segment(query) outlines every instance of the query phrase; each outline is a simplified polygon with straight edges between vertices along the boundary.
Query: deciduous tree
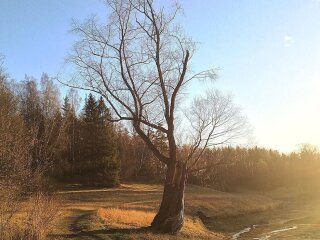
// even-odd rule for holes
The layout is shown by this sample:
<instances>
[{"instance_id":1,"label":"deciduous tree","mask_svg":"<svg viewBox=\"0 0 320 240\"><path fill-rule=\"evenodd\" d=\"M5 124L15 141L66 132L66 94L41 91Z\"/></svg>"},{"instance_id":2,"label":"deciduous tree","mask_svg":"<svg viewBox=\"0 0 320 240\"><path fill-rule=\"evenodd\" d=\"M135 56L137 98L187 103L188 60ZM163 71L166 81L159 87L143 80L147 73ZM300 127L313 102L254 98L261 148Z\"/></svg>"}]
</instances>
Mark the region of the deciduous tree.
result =
<instances>
[{"instance_id":1,"label":"deciduous tree","mask_svg":"<svg viewBox=\"0 0 320 240\"><path fill-rule=\"evenodd\" d=\"M233 133L237 135L243 123L238 109L233 107L232 100L224 97L221 101L217 95L209 94L196 100L190 114L194 114L186 131L192 131L193 146L186 155L178 155L178 133L177 122L183 111L181 105L183 98L182 94L190 82L199 79L215 79L216 73L212 69L196 73L190 68L190 62L194 54L196 45L194 41L184 33L182 29L175 21L177 15L181 9L180 5L176 3L169 9L162 7L156 6L152 0L107 0L106 2L111 12L106 23L100 24L94 16L83 23L73 23L73 31L79 36L69 59L77 68L77 81L71 81L66 85L95 92L103 96L114 117L109 121L129 121L136 132L159 161L166 165L166 177L162 201L158 212L151 225L154 230L165 233L176 233L182 228L184 216L184 191L187 178L187 173L201 157L204 148L223 143L233 138ZM157 140L149 134L150 130L161 132L166 137L167 148L159 148Z\"/></svg>"}]
</instances>

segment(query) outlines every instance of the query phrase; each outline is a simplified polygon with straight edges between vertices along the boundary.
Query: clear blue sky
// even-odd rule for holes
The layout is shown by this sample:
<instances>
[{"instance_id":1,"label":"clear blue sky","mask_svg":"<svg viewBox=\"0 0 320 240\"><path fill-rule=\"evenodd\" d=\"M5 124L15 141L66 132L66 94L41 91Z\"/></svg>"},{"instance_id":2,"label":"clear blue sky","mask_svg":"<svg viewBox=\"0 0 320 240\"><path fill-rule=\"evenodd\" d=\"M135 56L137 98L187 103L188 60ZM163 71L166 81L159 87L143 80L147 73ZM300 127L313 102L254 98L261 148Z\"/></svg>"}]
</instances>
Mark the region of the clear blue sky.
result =
<instances>
[{"instance_id":1,"label":"clear blue sky","mask_svg":"<svg viewBox=\"0 0 320 240\"><path fill-rule=\"evenodd\" d=\"M320 0L211 0L205 1L185 0L180 1L184 8L184 15L180 19L187 32L200 42L199 50L193 60L193 66L197 69L204 69L212 67L221 67L219 80L215 83L216 87L233 94L236 101L243 109L254 128L254 134L258 145L277 149L285 152L294 150L297 144L304 143L320 144ZM28 74L39 78L42 72L46 72L50 75L54 75L61 70L67 50L72 46L73 36L68 32L72 18L80 20L91 14L96 13L103 18L105 11L101 0L0 0L0 52L6 56L6 66L11 76L19 80Z\"/></svg>"}]
</instances>

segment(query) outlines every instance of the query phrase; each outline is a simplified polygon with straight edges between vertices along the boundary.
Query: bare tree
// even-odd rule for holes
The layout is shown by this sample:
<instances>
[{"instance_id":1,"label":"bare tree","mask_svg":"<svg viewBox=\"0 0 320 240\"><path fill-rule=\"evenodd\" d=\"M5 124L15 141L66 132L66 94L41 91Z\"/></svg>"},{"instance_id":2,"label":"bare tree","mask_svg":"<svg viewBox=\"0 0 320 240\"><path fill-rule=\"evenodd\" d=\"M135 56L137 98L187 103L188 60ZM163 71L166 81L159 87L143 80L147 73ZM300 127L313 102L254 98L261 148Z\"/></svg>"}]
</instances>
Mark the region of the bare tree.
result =
<instances>
[{"instance_id":1,"label":"bare tree","mask_svg":"<svg viewBox=\"0 0 320 240\"><path fill-rule=\"evenodd\" d=\"M175 23L176 17L181 8L176 2L168 11L163 7L157 7L152 0L107 0L106 3L111 12L105 24L99 24L95 17L89 18L83 23L73 23L73 30L79 37L68 60L77 67L75 78L67 84L71 87L92 91L103 96L113 112L113 117L110 121L130 121L134 129L159 161L163 162L167 166L166 177L163 196L160 208L151 225L154 230L165 233L176 233L182 228L184 216L184 191L187 177L187 173L200 158L204 148L214 145L213 141L219 139L220 143L226 142L221 140L224 135L231 139L232 131L238 129L237 121L233 119L235 113L230 106L231 102L227 99L220 101L219 96L212 97L207 100L197 99L192 109L190 118L196 137L188 157L183 159L178 157L178 150L176 122L179 115L182 111L181 104L181 94L185 88L192 80L201 79L214 79L216 75L213 69L197 73L193 72L189 67L189 63L195 51L195 42L189 37L184 34L180 26ZM165 135L168 146L168 150L161 150L149 135L150 129L158 131ZM219 132L215 131L226 125L230 126Z\"/></svg>"},{"instance_id":2,"label":"bare tree","mask_svg":"<svg viewBox=\"0 0 320 240\"><path fill-rule=\"evenodd\" d=\"M200 160L206 148L229 144L238 139L247 135L249 130L246 119L241 113L241 110L233 104L231 96L227 95L223 95L219 90L211 90L202 96L195 98L188 110L185 111L185 117L187 121L186 125L188 130L184 131L184 138L183 142L188 144L188 150L186 155L183 155L188 164L188 169L193 169Z\"/></svg>"}]
</instances>

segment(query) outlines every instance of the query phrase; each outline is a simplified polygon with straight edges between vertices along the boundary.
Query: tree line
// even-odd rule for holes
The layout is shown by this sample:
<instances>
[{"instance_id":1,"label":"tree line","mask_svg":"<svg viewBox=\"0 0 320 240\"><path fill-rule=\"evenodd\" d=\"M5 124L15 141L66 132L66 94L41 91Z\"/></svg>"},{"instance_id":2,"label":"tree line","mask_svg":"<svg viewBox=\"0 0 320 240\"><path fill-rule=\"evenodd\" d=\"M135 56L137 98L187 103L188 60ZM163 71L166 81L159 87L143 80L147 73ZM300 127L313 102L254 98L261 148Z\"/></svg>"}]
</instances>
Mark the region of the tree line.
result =
<instances>
[{"instance_id":1,"label":"tree line","mask_svg":"<svg viewBox=\"0 0 320 240\"><path fill-rule=\"evenodd\" d=\"M301 144L296 151L288 154L283 154L278 151L269 149L254 147L250 148L230 147L211 149L207 149L204 159L198 167L198 171L193 172L190 176L189 182L206 186L225 191L233 191L241 189L262 190L269 190L276 189L280 187L287 187L298 188L304 191L314 191L317 183L320 179L320 153L315 146L308 144Z\"/></svg>"},{"instance_id":2,"label":"tree line","mask_svg":"<svg viewBox=\"0 0 320 240\"><path fill-rule=\"evenodd\" d=\"M188 175L188 183L212 188L217 190L226 191L236 191L245 189L250 190L272 190L281 187L299 188L302 191L307 191L312 192L317 188L317 184L320 180L320 153L317 147L309 144L300 144L295 152L285 154L275 150L258 147L235 147L229 146L206 149L202 158L195 167ZM139 181L153 183L161 183L164 181L163 174L165 171L165 166L157 161L150 151L137 136L121 133L120 138L125 140L128 144L122 147L121 154L121 178L126 181Z\"/></svg>"},{"instance_id":3,"label":"tree line","mask_svg":"<svg viewBox=\"0 0 320 240\"><path fill-rule=\"evenodd\" d=\"M120 181L134 181L152 183L162 183L165 179L166 165L158 161L146 144L130 127L110 122L111 114L103 99L90 93L85 99L82 107L80 96L73 90L69 91L63 99L57 86L47 74L42 75L40 81L32 77L26 76L24 80L19 82L10 81L6 75L2 74L1 83L1 133L2 139L1 178L16 171L14 168L28 168L29 174L47 176L42 180L63 183L73 183L111 187L119 185ZM250 189L273 189L280 186L306 186L315 181L320 174L320 154L317 148L310 145L302 145L299 151L288 154L284 154L274 150L255 147L251 148L237 147L219 147L205 149L202 159L188 175L188 182L194 184L210 187L220 190L231 191L243 188ZM163 132L150 130L148 135L158 147L164 151L169 147ZM29 152L28 159L23 160L19 158L14 161L5 154L10 150L5 148L13 145L15 149ZM183 157L183 149L192 146L182 146L179 152ZM33 188L41 184L34 183Z\"/></svg>"},{"instance_id":4,"label":"tree line","mask_svg":"<svg viewBox=\"0 0 320 240\"><path fill-rule=\"evenodd\" d=\"M7 131L1 135L9 139L5 134L14 135L21 132L25 135L25 138L30 138L30 145L27 150L29 151L28 167L32 173L38 173L46 176L45 181L54 180L68 182L76 182L90 185L117 186L119 183L119 173L120 169L119 152L115 140L115 130L113 125L107 121L110 114L102 98L96 98L91 94L85 99L85 103L82 109L77 114L76 105L77 97L75 92L71 91L64 99L61 106L59 90L47 74L43 74L40 81L28 76L24 80L19 82L9 81L3 76L1 83L1 100L0 104L2 112L1 127L1 131ZM13 128L7 128L7 124L12 124L17 121ZM8 161L4 156L1 160ZM14 116L14 121L10 119Z\"/></svg>"},{"instance_id":5,"label":"tree line","mask_svg":"<svg viewBox=\"0 0 320 240\"><path fill-rule=\"evenodd\" d=\"M113 187L118 186L120 182L131 181L150 183L164 183L167 169L167 165L159 161L147 145L135 131L128 125L110 122L112 115L107 107L103 98L88 94L82 104L79 94L74 90L70 90L62 99L59 88L47 74L43 74L39 80L27 75L23 81L13 81L2 69L0 76L0 184L1 188L0 197L2 201L0 211L4 213L0 219L0 227L4 229L9 228L5 225L10 222L5 216L15 216L8 213L17 211L19 205L25 197L44 196L42 192L48 192L49 196L53 185L80 184L87 186ZM271 190L280 187L294 187L306 191L313 192L320 179L320 153L317 148L311 145L302 145L298 151L288 154L284 154L274 150L255 147L251 148L239 147L213 147L204 149L201 158L187 175L189 184L195 184L225 191L235 191L240 189L263 190ZM149 129L147 134L155 146L163 152L167 152L169 147L166 137L161 131ZM186 158L185 152L193 146L185 144L177 147L178 158ZM41 201L51 202L45 199Z\"/></svg>"}]
</instances>

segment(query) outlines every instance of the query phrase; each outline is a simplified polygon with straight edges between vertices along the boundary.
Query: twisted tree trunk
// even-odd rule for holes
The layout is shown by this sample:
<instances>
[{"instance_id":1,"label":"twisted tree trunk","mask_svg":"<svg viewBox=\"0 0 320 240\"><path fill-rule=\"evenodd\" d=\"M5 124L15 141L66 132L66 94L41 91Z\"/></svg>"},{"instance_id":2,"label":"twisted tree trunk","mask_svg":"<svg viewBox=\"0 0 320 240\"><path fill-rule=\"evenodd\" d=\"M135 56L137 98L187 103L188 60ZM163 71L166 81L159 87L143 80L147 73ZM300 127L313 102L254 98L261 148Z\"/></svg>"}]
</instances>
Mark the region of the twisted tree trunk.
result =
<instances>
[{"instance_id":1,"label":"twisted tree trunk","mask_svg":"<svg viewBox=\"0 0 320 240\"><path fill-rule=\"evenodd\" d=\"M176 163L169 165L167 171L162 201L159 210L152 223L151 226L155 231L163 233L169 233L174 234L178 232L182 228L184 221L184 193L187 177L186 165L180 162L176 162Z\"/></svg>"}]
</instances>

